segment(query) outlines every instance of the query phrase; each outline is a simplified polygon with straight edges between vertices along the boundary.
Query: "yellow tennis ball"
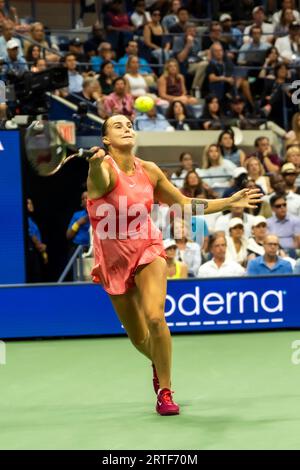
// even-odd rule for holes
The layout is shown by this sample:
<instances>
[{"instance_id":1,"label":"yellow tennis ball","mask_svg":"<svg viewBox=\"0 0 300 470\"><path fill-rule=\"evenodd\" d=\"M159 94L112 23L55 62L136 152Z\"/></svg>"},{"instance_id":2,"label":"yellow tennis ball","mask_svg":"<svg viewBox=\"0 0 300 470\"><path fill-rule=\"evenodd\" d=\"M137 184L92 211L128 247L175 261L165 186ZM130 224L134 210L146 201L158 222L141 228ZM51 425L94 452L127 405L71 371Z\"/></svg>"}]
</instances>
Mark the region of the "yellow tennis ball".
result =
<instances>
[{"instance_id":1,"label":"yellow tennis ball","mask_svg":"<svg viewBox=\"0 0 300 470\"><path fill-rule=\"evenodd\" d=\"M136 99L134 105L135 109L139 111L139 112L143 112L145 113L151 110L154 106L154 101L151 97L147 96L141 96L137 98Z\"/></svg>"}]
</instances>

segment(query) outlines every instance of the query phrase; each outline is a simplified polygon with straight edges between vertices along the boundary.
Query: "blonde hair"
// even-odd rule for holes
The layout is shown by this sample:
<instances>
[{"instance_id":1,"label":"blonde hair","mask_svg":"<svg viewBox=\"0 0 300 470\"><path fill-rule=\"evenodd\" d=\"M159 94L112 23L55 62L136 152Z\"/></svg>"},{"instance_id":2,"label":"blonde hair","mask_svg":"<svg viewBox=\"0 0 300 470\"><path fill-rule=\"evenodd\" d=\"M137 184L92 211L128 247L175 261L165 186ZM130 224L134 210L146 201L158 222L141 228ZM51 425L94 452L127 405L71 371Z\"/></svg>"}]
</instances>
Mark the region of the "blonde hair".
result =
<instances>
[{"instance_id":1,"label":"blonde hair","mask_svg":"<svg viewBox=\"0 0 300 470\"><path fill-rule=\"evenodd\" d=\"M298 120L300 116L300 112L296 112L293 116L292 121L292 128L296 134L298 134L299 139L300 137L300 125L298 124Z\"/></svg>"},{"instance_id":2,"label":"blonde hair","mask_svg":"<svg viewBox=\"0 0 300 470\"><path fill-rule=\"evenodd\" d=\"M171 58L165 62L163 75L165 76L169 76L168 67L171 63L174 63L176 65L177 69L176 77L177 79L180 75L179 65L177 60L175 58Z\"/></svg>"},{"instance_id":3,"label":"blonde hair","mask_svg":"<svg viewBox=\"0 0 300 470\"><path fill-rule=\"evenodd\" d=\"M138 57L134 55L130 55L127 60L126 66L126 70L127 74L129 72L129 68L131 63L134 57L135 58L138 60L139 63L139 59Z\"/></svg>"},{"instance_id":4,"label":"blonde hair","mask_svg":"<svg viewBox=\"0 0 300 470\"><path fill-rule=\"evenodd\" d=\"M252 157L247 158L245 164L245 166L249 174L249 166L252 161L254 161L258 162L260 171L259 173L261 177L262 176L265 175L265 171L263 166L258 157L254 156L250 156Z\"/></svg>"},{"instance_id":5,"label":"blonde hair","mask_svg":"<svg viewBox=\"0 0 300 470\"><path fill-rule=\"evenodd\" d=\"M211 167L211 164L209 156L209 152L212 147L216 147L218 151L219 155L218 165L219 164L220 166L223 162L223 158L221 152L221 150L218 144L209 144L211 145L207 145L204 149L202 157L202 167L203 169L207 169Z\"/></svg>"},{"instance_id":6,"label":"blonde hair","mask_svg":"<svg viewBox=\"0 0 300 470\"><path fill-rule=\"evenodd\" d=\"M285 154L285 156L284 160L287 161L288 161L289 156L292 154L298 152L296 153L300 154L300 146L296 145L293 145L289 147Z\"/></svg>"}]
</instances>

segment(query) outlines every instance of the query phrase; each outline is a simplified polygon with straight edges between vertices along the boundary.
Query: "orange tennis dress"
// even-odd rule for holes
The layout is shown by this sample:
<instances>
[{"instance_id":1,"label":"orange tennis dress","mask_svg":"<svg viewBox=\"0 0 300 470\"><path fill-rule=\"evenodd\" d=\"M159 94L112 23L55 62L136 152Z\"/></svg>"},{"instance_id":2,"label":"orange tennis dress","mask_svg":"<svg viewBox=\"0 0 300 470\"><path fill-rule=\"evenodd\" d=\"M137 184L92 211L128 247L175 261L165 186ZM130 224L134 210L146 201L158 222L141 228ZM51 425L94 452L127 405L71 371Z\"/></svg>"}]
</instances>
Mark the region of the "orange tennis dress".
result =
<instances>
[{"instance_id":1,"label":"orange tennis dress","mask_svg":"<svg viewBox=\"0 0 300 470\"><path fill-rule=\"evenodd\" d=\"M134 157L135 171L133 175L129 176L120 169L112 157L106 155L105 160L111 165L116 174L116 183L114 188L108 193L97 199L88 199L87 207L93 231L94 254L95 264L91 274L95 283L100 283L107 292L112 295L123 294L135 285L134 278L137 268L142 265L148 264L159 256L166 257L163 245L161 232L154 224L150 216L151 209L154 201L153 193L154 187L142 166L138 158Z\"/></svg>"}]
</instances>

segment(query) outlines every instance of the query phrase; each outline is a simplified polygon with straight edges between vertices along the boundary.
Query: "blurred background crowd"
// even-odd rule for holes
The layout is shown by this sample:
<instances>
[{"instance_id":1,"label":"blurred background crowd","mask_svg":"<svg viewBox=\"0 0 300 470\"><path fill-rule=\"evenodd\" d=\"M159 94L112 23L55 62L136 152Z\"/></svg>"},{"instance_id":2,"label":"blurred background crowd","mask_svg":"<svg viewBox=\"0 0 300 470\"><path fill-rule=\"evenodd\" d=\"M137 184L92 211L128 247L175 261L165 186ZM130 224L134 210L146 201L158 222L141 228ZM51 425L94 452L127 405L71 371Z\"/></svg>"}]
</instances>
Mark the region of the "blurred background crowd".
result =
<instances>
[{"instance_id":1,"label":"blurred background crowd","mask_svg":"<svg viewBox=\"0 0 300 470\"><path fill-rule=\"evenodd\" d=\"M57 32L48 25L30 17L19 18L17 9L8 2L0 1L0 76L5 85L6 96L0 100L1 129L16 128L18 115L43 115L51 118L53 100L65 109L71 109L77 132L86 137L85 145L100 133L102 120L115 113L125 114L132 119L137 132L180 132L183 144L188 131L217 131L216 138L200 150L201 133L199 132L199 154L197 158L188 151L173 153L173 160L160 164L169 180L187 196L206 198L226 197L243 188L261 188L264 201L253 211L239 209L192 219L190 225L169 216L168 208L161 205L152 216L162 231L168 260L169 278L300 273L300 176L300 116L296 82L300 79L300 19L299 2L291 0L240 1L222 0L106 0L102 2L81 0L79 15L72 31ZM26 182L30 267L28 281L57 280L57 274L79 247L84 247L84 271L90 268L91 245L84 184L87 167L75 165L62 185L78 184L76 196L65 200L66 209L60 214L53 206L51 219L45 189L49 184L39 182L30 174ZM149 113L138 113L134 106L135 98L150 95L156 104ZM251 141L251 151L242 145L243 134L253 130L266 131ZM85 22L90 11L95 13L94 23L90 25ZM56 112L56 118L64 119L66 114L61 107ZM55 231L55 221L59 220L60 239ZM175 229L178 225L182 228L179 235ZM271 142L269 132L276 137Z\"/></svg>"}]
</instances>

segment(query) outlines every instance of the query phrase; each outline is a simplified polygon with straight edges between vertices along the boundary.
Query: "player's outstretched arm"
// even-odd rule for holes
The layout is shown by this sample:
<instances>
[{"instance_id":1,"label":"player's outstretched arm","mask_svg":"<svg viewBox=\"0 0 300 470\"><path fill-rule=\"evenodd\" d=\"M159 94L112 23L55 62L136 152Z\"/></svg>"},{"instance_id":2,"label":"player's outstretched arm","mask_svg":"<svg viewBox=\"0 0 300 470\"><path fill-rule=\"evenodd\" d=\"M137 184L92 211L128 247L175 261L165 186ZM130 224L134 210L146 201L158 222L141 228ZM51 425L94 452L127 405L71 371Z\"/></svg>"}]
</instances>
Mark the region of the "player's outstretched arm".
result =
<instances>
[{"instance_id":1,"label":"player's outstretched arm","mask_svg":"<svg viewBox=\"0 0 300 470\"><path fill-rule=\"evenodd\" d=\"M259 189L244 189L234 194L230 198L208 199L189 198L185 196L170 182L159 168L156 165L151 167L151 172L155 173L156 178L155 193L156 199L169 205L178 204L183 207L187 204L191 205L193 213L196 213L197 204L204 206L204 213L208 214L221 211L235 207L240 207L253 209L256 208L258 203L261 202L261 194Z\"/></svg>"},{"instance_id":2,"label":"player's outstretched arm","mask_svg":"<svg viewBox=\"0 0 300 470\"><path fill-rule=\"evenodd\" d=\"M94 155L89 159L89 170L88 174L87 183L88 197L91 199L96 199L103 196L109 189L111 181L110 174L104 161L105 153L104 149L99 149L101 150L96 151Z\"/></svg>"}]
</instances>

